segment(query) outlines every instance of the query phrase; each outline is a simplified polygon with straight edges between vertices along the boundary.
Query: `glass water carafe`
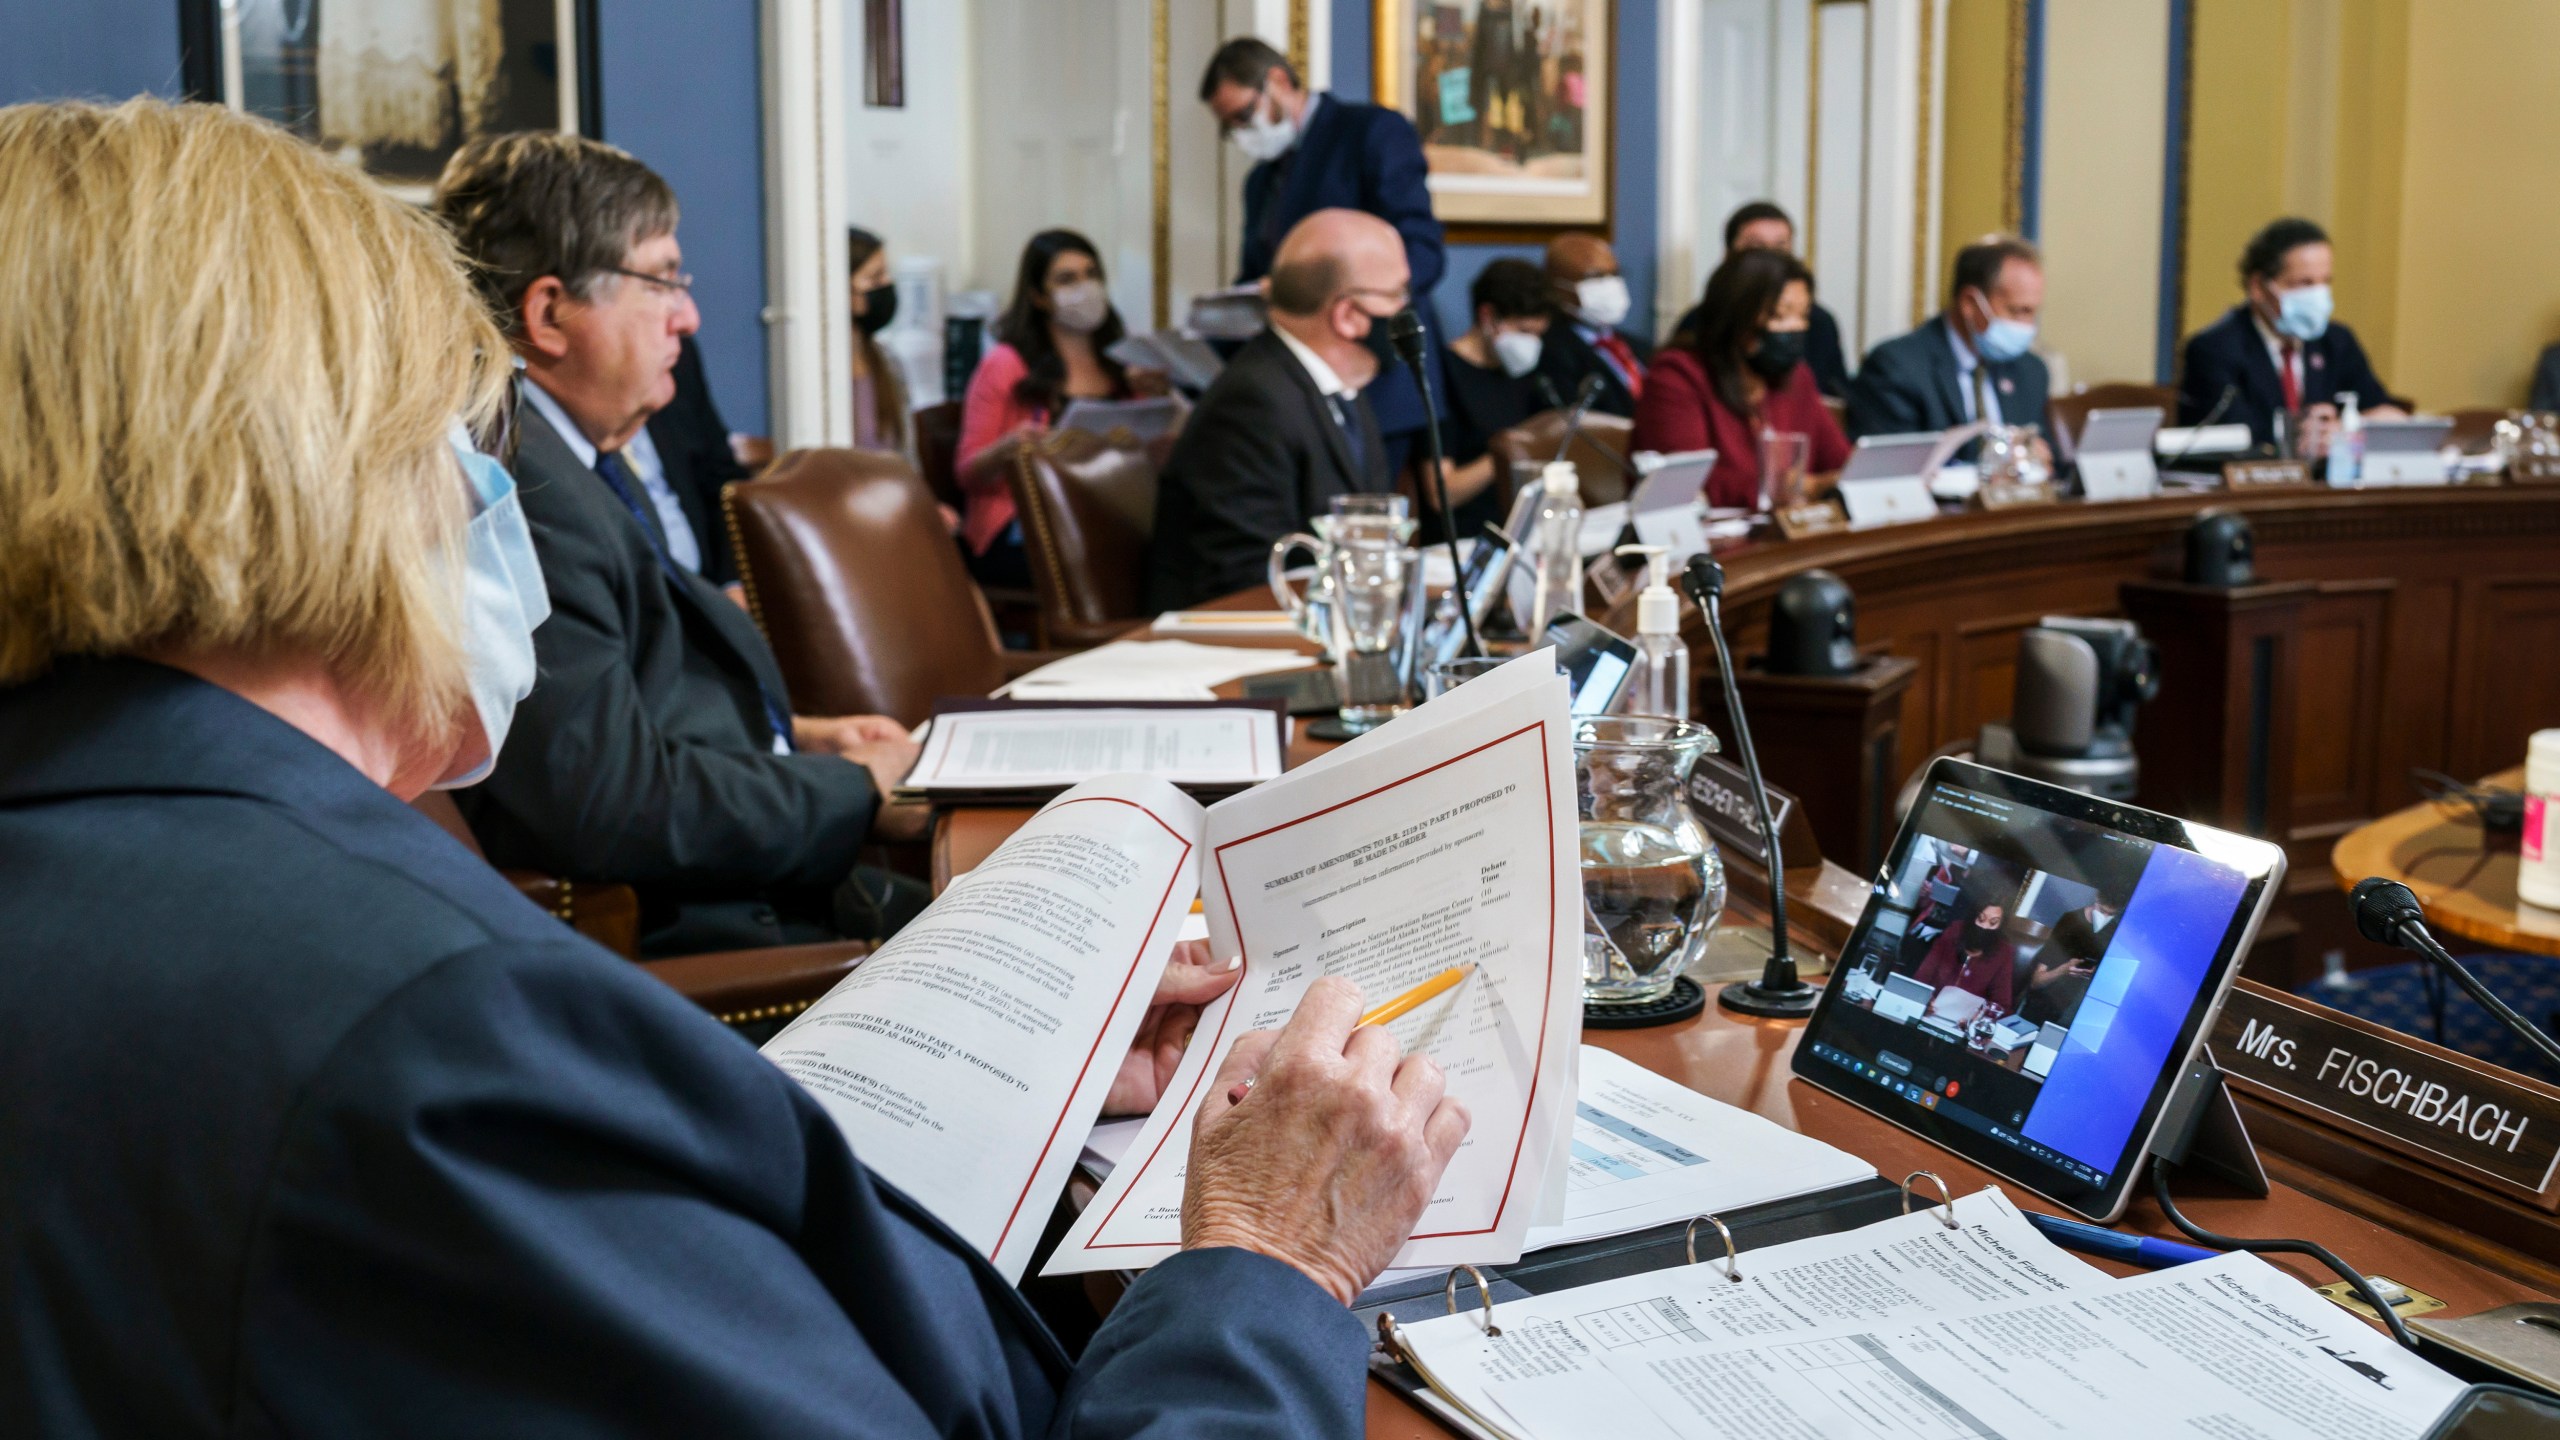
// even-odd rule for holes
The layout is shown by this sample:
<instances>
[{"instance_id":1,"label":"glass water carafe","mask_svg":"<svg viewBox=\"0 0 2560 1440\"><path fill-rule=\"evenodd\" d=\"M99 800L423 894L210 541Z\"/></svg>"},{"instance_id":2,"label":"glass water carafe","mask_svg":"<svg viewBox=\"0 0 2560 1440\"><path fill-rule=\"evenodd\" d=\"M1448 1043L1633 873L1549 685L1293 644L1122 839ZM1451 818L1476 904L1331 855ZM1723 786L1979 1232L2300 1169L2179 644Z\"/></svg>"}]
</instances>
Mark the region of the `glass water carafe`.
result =
<instances>
[{"instance_id":1,"label":"glass water carafe","mask_svg":"<svg viewBox=\"0 0 2560 1440\"><path fill-rule=\"evenodd\" d=\"M1719 854L1690 806L1688 776L1699 758L1719 749L1714 734L1701 725L1656 717L1616 716L1579 720L1575 733L1584 923L1583 996L1588 1002L1621 1003L1659 1000L1705 954L1727 900L1727 885Z\"/></svg>"}]
</instances>

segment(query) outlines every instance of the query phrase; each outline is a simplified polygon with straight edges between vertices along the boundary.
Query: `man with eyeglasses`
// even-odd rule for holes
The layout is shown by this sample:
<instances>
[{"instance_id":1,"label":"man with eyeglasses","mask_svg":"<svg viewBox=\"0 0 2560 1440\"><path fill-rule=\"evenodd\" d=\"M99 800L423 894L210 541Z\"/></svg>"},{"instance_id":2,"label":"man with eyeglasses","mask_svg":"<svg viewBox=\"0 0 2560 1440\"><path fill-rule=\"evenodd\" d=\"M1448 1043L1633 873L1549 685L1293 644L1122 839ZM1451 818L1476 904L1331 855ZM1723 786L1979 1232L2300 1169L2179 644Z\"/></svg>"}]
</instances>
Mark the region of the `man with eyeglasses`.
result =
<instances>
[{"instance_id":1,"label":"man with eyeglasses","mask_svg":"<svg viewBox=\"0 0 2560 1440\"><path fill-rule=\"evenodd\" d=\"M455 155L437 184L434 209L454 233L522 367L513 467L553 609L534 637L539 676L486 781L456 796L490 862L633 887L639 898L642 953L668 955L847 938L883 938L923 906L923 886L854 862L866 840L922 835L924 807L884 803L916 755L901 726L885 716L795 717L776 661L748 613L700 575L699 543L651 445L646 422L674 399L682 343L700 324L682 268L675 197L662 178L625 152L584 137L525 132L476 139Z\"/></svg>"},{"instance_id":2,"label":"man with eyeglasses","mask_svg":"<svg viewBox=\"0 0 2560 1440\"><path fill-rule=\"evenodd\" d=\"M1189 418L1161 475L1150 560L1150 604L1157 610L1185 608L1262 582L1273 542L1305 529L1338 495L1391 492L1394 487L1379 419L1366 392L1382 370L1371 340L1411 299L1405 250L1395 229L1373 215L1331 208L1306 217L1281 241L1269 279L1270 327L1237 352Z\"/></svg>"},{"instance_id":3,"label":"man with eyeglasses","mask_svg":"<svg viewBox=\"0 0 2560 1440\"><path fill-rule=\"evenodd\" d=\"M1414 124L1393 110L1307 89L1285 56L1260 39L1242 37L1221 45L1204 71L1198 95L1226 136L1255 163L1243 180L1243 230L1236 282L1263 280L1274 272L1281 240L1307 217L1328 207L1363 211L1392 226L1404 251L1414 298L1426 302L1445 269L1444 235L1427 187L1428 165ZM1385 367L1370 398L1381 423L1390 470L1401 471L1426 421L1420 391L1400 364L1394 363L1381 329L1371 348ZM1435 349L1431 370L1438 385Z\"/></svg>"}]
</instances>

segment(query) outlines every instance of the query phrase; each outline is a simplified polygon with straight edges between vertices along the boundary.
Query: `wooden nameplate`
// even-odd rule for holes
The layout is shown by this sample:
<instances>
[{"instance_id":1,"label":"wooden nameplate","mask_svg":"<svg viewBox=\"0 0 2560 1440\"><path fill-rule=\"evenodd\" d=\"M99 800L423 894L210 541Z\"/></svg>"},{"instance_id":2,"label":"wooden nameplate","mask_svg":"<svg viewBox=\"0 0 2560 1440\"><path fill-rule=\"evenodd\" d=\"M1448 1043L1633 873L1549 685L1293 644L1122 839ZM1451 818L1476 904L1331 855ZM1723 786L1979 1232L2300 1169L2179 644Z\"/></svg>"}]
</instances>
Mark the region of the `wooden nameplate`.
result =
<instances>
[{"instance_id":1,"label":"wooden nameplate","mask_svg":"<svg viewBox=\"0 0 2560 1440\"><path fill-rule=\"evenodd\" d=\"M1846 515L1832 500L1825 498L1782 507L1773 512L1772 519L1781 535L1788 540L1799 540L1821 535L1844 532L1848 527Z\"/></svg>"},{"instance_id":2,"label":"wooden nameplate","mask_svg":"<svg viewBox=\"0 0 2560 1440\"><path fill-rule=\"evenodd\" d=\"M2223 467L2224 486L2231 490L2309 486L2312 482L2307 463L2298 459L2258 459L2227 462Z\"/></svg>"}]
</instances>

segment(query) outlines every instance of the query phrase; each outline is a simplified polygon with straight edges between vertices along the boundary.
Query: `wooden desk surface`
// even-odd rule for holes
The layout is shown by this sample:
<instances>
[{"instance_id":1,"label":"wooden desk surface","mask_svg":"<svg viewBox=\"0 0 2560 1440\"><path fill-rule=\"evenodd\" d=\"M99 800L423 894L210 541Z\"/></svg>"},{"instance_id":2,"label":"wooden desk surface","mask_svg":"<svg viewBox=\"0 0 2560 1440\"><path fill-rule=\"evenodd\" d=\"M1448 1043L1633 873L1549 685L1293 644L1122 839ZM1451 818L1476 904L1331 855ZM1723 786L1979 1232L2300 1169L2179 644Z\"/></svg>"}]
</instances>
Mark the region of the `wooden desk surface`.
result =
<instances>
[{"instance_id":1,"label":"wooden desk surface","mask_svg":"<svg viewBox=\"0 0 2560 1440\"><path fill-rule=\"evenodd\" d=\"M1896 1181L1914 1170L1933 1170L1961 1195L1993 1182L1989 1174L1837 1097L1791 1078L1790 1062L1804 1025L1738 1016L1712 1005L1689 1022L1653 1030L1586 1032L1585 1039L1701 1092L1851 1152ZM2560 1293L2473 1263L2417 1236L2442 1225L2422 1215L2395 1229L2326 1202L2282 1178L2300 1168L2268 1155L2273 1188L2265 1200L2246 1197L2211 1179L2189 1178L2178 1198L2197 1223L2231 1236L2316 1238L2351 1264L2441 1298L2453 1317L2519 1301L2560 1299ZM1030 816L1027 809L973 808L946 812L938 821L932 853L936 888L979 863ZM1444 1437L1449 1432L1378 1384L1368 1387L1368 1434L1373 1437ZM2179 1238L2146 1195L2128 1211L2122 1228L2167 1238ZM2273 1257L2271 1261L2314 1286L2336 1279L2296 1257ZM1728 907L1727 923L1767 924L1767 915L1746 898ZM1300 738L1292 745L1291 764L1330 747ZM1262 608L1249 593L1219 602L1221 608ZM1825 949L1803 924L1790 924L1808 948ZM2014 1188L2012 1194L2028 1209L2054 1209ZM2118 1273L2132 1273L2114 1262L2092 1261Z\"/></svg>"},{"instance_id":2,"label":"wooden desk surface","mask_svg":"<svg viewBox=\"0 0 2560 1440\"><path fill-rule=\"evenodd\" d=\"M2416 894L2432 926L2469 939L2517 951L2560 956L2560 912L2524 903L2518 896L2519 848L2515 837L2488 838L2465 811L2423 802L2353 829L2339 839L2332 852L2332 865L2342 889L2377 874L2402 881ZM2482 784L2521 789L2520 768L2488 776Z\"/></svg>"}]
</instances>

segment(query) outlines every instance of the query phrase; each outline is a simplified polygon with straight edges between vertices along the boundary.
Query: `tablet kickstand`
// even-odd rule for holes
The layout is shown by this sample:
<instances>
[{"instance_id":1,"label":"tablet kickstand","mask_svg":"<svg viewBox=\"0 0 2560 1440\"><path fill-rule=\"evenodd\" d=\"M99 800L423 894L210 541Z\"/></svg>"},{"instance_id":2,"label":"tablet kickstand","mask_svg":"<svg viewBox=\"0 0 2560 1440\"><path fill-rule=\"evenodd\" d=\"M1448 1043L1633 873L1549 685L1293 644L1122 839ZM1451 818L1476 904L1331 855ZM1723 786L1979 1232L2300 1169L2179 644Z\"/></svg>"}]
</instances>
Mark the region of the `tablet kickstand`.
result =
<instances>
[{"instance_id":1,"label":"tablet kickstand","mask_svg":"<svg viewBox=\"0 0 2560 1440\"><path fill-rule=\"evenodd\" d=\"M2182 1170L2209 1174L2236 1185L2246 1194L2264 1198L2269 1192L2269 1181L2224 1076L2207 1049L2199 1048L2165 1108L2149 1151Z\"/></svg>"}]
</instances>

